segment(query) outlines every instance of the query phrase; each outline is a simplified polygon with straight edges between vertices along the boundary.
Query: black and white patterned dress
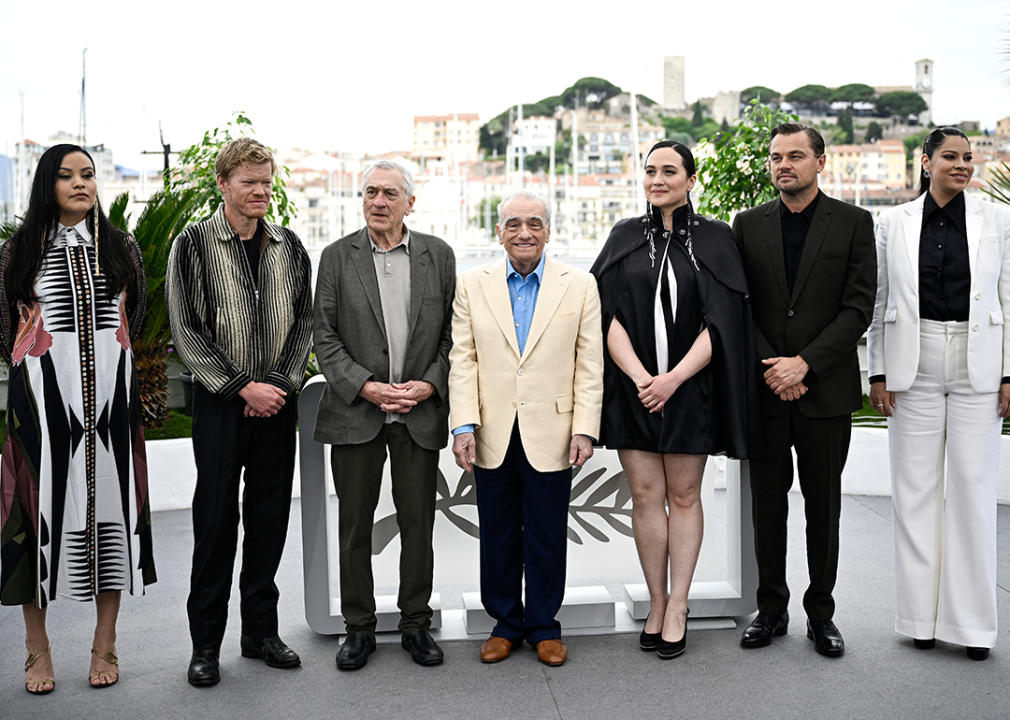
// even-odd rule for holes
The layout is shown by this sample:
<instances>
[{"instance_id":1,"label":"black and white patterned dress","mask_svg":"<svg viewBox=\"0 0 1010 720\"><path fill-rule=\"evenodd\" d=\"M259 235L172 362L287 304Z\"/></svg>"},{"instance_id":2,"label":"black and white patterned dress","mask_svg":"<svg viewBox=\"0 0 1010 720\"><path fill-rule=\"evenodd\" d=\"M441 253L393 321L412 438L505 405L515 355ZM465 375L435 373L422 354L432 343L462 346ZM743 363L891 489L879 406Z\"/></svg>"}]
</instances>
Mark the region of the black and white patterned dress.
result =
<instances>
[{"instance_id":1,"label":"black and white patterned dress","mask_svg":"<svg viewBox=\"0 0 1010 720\"><path fill-rule=\"evenodd\" d=\"M156 578L153 561L146 456L132 343L143 322L146 288L141 252L132 238L128 241L139 281L108 298L104 275L95 273L95 245L84 221L71 229L58 224L51 230L35 287L38 300L29 306L8 296L4 281L11 254L7 244L0 251L0 332L5 358L10 364L8 403L0 476L0 603L7 605L31 603L41 608L58 595L85 601L104 591L127 591L137 596Z\"/></svg>"}]
</instances>

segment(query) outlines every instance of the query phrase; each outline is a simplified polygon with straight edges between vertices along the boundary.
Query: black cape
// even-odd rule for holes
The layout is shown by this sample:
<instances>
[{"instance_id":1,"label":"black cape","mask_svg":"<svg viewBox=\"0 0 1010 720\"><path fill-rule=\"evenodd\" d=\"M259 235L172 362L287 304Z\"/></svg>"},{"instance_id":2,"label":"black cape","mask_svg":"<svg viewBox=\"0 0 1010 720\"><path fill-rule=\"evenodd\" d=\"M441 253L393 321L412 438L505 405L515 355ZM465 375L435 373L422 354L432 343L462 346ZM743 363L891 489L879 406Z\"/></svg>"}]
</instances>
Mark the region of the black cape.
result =
<instances>
[{"instance_id":1,"label":"black cape","mask_svg":"<svg viewBox=\"0 0 1010 720\"><path fill-rule=\"evenodd\" d=\"M711 375L711 417L714 445L707 452L743 459L760 455L760 415L758 396L759 383L749 291L742 263L730 227L724 222L694 215L690 217L694 256L698 263L697 282L702 315L710 333L713 349L712 360L706 369ZM653 208L653 214L624 220L616 224L591 270L599 284L602 308L605 360L603 413L614 412L614 404L625 378L605 347L610 324L618 311L615 301L622 294L613 285L617 280L615 269L633 252L648 245L648 224L652 223L657 251L657 260L661 260L664 230L660 211ZM665 407L663 424L688 428L692 421L690 403L671 402ZM631 337L634 346L654 342L654 338ZM605 431L600 443L608 444Z\"/></svg>"}]
</instances>

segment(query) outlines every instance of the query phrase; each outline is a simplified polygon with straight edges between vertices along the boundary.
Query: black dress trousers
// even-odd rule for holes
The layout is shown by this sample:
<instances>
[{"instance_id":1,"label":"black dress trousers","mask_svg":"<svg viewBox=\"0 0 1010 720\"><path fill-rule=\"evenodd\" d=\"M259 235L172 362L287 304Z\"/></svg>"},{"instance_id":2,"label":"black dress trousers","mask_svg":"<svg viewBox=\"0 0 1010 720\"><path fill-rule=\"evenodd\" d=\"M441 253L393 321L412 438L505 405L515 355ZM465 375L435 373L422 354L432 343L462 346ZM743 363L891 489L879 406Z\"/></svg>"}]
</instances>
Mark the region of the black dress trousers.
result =
<instances>
[{"instance_id":1,"label":"black dress trousers","mask_svg":"<svg viewBox=\"0 0 1010 720\"><path fill-rule=\"evenodd\" d=\"M835 603L832 595L837 576L841 498L841 477L848 451L851 434L851 418L849 414L825 418L806 417L794 402L786 412L778 416L763 415L764 455L750 461L753 517L759 576L757 601L759 612L778 615L787 612L790 594L786 579L788 496L794 477L793 455L791 449L795 449L806 523L806 541L809 584L803 598L804 611L811 620L824 620L833 618Z\"/></svg>"},{"instance_id":2,"label":"black dress trousers","mask_svg":"<svg viewBox=\"0 0 1010 720\"><path fill-rule=\"evenodd\" d=\"M239 514L239 480L243 477L242 517L244 532L242 566L240 578L242 633L258 639L277 635L277 606L279 592L274 580L285 543L289 519L295 458L297 409L296 398L289 396L278 414L267 418L244 417L245 402L240 396L226 401L196 382L194 386L193 445L197 469L197 481L193 504L194 549L190 592L187 607L194 650L219 649L225 631L237 541Z\"/></svg>"}]
</instances>

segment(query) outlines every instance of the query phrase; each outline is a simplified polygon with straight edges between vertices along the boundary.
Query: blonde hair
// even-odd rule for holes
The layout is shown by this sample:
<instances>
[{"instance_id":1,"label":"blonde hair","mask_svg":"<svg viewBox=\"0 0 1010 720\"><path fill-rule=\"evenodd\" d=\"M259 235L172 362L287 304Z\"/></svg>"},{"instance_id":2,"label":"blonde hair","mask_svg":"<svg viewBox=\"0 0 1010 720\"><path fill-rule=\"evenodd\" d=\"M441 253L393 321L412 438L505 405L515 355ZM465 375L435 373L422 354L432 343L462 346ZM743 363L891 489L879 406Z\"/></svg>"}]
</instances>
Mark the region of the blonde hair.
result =
<instances>
[{"instance_id":1,"label":"blonde hair","mask_svg":"<svg viewBox=\"0 0 1010 720\"><path fill-rule=\"evenodd\" d=\"M232 173L243 163L257 165L269 162L271 166L271 173L276 174L276 164L270 149L255 139L247 137L242 137L230 142L218 153L215 163L215 173L227 181Z\"/></svg>"}]
</instances>

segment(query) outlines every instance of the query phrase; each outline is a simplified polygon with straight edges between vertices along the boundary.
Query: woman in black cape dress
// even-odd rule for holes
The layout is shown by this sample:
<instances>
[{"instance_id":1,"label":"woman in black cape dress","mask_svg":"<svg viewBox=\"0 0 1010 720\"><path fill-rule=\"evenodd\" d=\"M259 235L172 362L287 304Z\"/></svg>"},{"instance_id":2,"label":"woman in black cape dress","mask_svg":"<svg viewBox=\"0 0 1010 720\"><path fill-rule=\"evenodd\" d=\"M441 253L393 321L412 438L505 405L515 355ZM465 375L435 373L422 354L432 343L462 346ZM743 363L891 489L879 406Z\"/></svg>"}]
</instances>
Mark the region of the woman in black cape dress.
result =
<instances>
[{"instance_id":1,"label":"woman in black cape dress","mask_svg":"<svg viewBox=\"0 0 1010 720\"><path fill-rule=\"evenodd\" d=\"M687 598L704 530L699 488L708 454L723 454L736 458L752 457L759 445L756 366L750 305L745 274L728 224L694 215L688 195L696 180L695 162L687 146L665 140L653 147L646 160L644 184L649 205L647 215L618 222L591 271L599 282L605 342L604 396L600 443L617 451L632 491L635 540L651 599L651 612L639 642L643 650L658 650L662 659L677 657L686 647Z\"/></svg>"}]
</instances>

